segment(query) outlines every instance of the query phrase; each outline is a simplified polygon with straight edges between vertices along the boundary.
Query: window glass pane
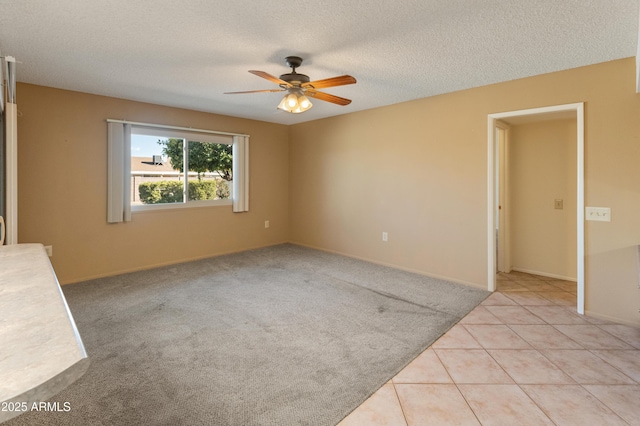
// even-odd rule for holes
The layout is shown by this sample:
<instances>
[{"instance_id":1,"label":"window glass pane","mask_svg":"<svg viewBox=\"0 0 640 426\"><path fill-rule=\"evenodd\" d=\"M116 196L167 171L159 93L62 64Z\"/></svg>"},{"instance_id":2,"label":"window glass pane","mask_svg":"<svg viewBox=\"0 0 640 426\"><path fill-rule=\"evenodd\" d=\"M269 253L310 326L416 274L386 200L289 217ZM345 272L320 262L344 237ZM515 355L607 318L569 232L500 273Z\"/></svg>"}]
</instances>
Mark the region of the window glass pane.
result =
<instances>
[{"instance_id":1,"label":"window glass pane","mask_svg":"<svg viewBox=\"0 0 640 426\"><path fill-rule=\"evenodd\" d=\"M155 136L132 134L131 141L131 205L178 203L183 203L184 186L183 177L183 139L160 138Z\"/></svg>"},{"instance_id":2,"label":"window glass pane","mask_svg":"<svg viewBox=\"0 0 640 426\"><path fill-rule=\"evenodd\" d=\"M188 146L188 181L189 185L188 196L188 201L195 201L225 199L231 198L232 162L232 145L193 141L189 141Z\"/></svg>"},{"instance_id":3,"label":"window glass pane","mask_svg":"<svg viewBox=\"0 0 640 426\"><path fill-rule=\"evenodd\" d=\"M137 131L131 135L131 206L166 204L178 204L202 201L232 199L233 162L232 157L233 148L231 144L211 142L206 137L201 140L190 140L185 148L185 138L176 137L172 134L165 134L156 129L152 132ZM186 176L188 186L185 192L185 166L187 167Z\"/></svg>"}]
</instances>

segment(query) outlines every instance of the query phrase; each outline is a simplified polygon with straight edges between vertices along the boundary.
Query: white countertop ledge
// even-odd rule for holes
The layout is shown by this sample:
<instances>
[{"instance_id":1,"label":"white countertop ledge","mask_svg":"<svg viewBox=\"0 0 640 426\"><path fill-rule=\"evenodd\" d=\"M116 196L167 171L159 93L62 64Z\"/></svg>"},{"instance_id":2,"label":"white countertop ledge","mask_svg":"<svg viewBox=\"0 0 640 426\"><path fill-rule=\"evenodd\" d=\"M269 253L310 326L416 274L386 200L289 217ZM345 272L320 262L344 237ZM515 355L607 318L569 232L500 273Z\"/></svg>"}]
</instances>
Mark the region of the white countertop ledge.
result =
<instances>
[{"instance_id":1,"label":"white countertop ledge","mask_svg":"<svg viewBox=\"0 0 640 426\"><path fill-rule=\"evenodd\" d=\"M15 403L25 403L30 408L34 402L46 401L83 375L89 366L89 360L74 321L45 250L41 244L19 244L0 247L0 401L3 407L15 407ZM0 410L0 422L19 415L21 410Z\"/></svg>"}]
</instances>

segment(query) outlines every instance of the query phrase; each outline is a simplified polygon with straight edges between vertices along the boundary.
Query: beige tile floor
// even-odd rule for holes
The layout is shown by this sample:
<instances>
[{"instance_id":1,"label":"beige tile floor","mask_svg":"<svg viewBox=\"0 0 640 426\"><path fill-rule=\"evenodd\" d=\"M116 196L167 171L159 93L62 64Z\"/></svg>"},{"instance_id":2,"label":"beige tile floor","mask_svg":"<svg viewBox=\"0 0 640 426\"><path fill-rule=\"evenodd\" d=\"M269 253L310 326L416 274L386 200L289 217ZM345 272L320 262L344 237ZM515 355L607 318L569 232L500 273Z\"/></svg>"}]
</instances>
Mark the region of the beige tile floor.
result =
<instances>
[{"instance_id":1,"label":"beige tile floor","mask_svg":"<svg viewBox=\"0 0 640 426\"><path fill-rule=\"evenodd\" d=\"M576 296L575 283L515 272L498 276L498 291L489 297L341 422L339 426L367 425L537 425L640 425L640 329L579 315L575 312Z\"/></svg>"}]
</instances>

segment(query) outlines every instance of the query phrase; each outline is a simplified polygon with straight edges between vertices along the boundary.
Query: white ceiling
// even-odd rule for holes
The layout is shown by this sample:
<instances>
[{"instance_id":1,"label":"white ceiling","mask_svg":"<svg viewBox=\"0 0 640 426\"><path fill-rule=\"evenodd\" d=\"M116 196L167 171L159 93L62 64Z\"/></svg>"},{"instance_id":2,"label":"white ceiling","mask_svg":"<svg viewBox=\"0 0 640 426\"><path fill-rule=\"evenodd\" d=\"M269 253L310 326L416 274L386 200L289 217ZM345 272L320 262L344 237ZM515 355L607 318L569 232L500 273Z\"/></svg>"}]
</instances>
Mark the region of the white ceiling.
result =
<instances>
[{"instance_id":1,"label":"white ceiling","mask_svg":"<svg viewBox=\"0 0 640 426\"><path fill-rule=\"evenodd\" d=\"M78 91L285 124L292 124L509 80L633 56L638 52L639 0L375 0L267 1L245 0L0 0L0 54L14 56L19 62L18 81ZM313 81L349 73L359 81L354 85L330 88L322 90L354 101L345 107L315 100L313 109L297 115L275 110L283 93L226 95L222 92L278 88L275 84L246 72L253 68L278 76L289 71L283 60L287 55L303 56L304 62L297 72L309 75Z\"/></svg>"}]
</instances>

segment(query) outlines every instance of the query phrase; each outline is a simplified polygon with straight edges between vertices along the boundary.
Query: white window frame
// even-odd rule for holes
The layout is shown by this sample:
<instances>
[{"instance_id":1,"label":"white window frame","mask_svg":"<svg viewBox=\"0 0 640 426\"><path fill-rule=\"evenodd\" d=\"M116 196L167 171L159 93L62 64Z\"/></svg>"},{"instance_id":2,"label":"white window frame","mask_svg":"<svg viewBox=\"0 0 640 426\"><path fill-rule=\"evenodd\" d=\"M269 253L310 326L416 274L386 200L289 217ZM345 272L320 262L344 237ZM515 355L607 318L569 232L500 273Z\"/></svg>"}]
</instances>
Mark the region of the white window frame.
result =
<instances>
[{"instance_id":1,"label":"white window frame","mask_svg":"<svg viewBox=\"0 0 640 426\"><path fill-rule=\"evenodd\" d=\"M249 172L248 147L249 135L190 128L108 119L108 156L107 221L111 223L131 221L131 212L143 212L160 210L233 205L233 212L247 212L249 207ZM177 138L185 140L185 146L187 141L197 141L206 143L229 144L233 146L233 180L232 199L190 201L186 200L182 203L167 203L143 205L131 205L130 183L131 175L131 134L147 135L156 136L160 138ZM184 170L188 170L188 157L184 156ZM186 186L187 173L185 173L185 188Z\"/></svg>"},{"instance_id":2,"label":"white window frame","mask_svg":"<svg viewBox=\"0 0 640 426\"><path fill-rule=\"evenodd\" d=\"M141 135L158 137L160 139L174 138L183 140L183 171L183 187L185 196L183 202L179 203L166 203L135 205L131 205L131 212L163 210L172 209L191 208L232 205L232 198L227 199L209 200L188 200L188 183L189 177L188 172L189 168L188 155L188 141L195 141L205 143L225 144L233 146L233 137L231 136L214 134L185 132L168 129L164 130L160 128L152 127L132 126L131 135ZM129 174L131 177L131 170Z\"/></svg>"}]
</instances>

